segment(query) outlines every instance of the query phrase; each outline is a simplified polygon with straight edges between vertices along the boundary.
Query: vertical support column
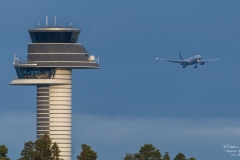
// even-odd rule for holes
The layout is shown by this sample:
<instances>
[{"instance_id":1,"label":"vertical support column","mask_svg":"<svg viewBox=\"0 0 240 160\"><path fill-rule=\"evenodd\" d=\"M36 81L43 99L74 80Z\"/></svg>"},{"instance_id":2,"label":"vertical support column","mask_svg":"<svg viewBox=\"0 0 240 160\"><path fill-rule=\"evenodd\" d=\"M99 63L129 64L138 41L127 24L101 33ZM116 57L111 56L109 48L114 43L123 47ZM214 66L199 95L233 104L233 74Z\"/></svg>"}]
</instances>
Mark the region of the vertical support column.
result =
<instances>
[{"instance_id":1,"label":"vertical support column","mask_svg":"<svg viewBox=\"0 0 240 160\"><path fill-rule=\"evenodd\" d=\"M64 85L49 85L49 134L52 140L52 142L56 142L58 144L61 151L60 156L65 160L71 160L71 98L72 94L71 81L70 84ZM67 70L61 70L57 69L54 75L54 79L66 79L71 80L71 69Z\"/></svg>"},{"instance_id":2,"label":"vertical support column","mask_svg":"<svg viewBox=\"0 0 240 160\"><path fill-rule=\"evenodd\" d=\"M41 137L45 134L49 134L49 85L37 85L37 139Z\"/></svg>"}]
</instances>

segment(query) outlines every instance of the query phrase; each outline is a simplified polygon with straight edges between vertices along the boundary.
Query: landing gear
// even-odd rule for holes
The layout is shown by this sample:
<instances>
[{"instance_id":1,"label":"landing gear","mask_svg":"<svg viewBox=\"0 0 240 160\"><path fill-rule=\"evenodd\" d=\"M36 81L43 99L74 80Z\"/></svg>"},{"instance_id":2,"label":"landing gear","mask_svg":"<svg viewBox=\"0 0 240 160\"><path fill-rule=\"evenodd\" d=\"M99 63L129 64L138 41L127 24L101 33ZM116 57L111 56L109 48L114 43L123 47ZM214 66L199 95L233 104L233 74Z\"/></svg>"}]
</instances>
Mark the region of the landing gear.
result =
<instances>
[{"instance_id":1,"label":"landing gear","mask_svg":"<svg viewBox=\"0 0 240 160\"><path fill-rule=\"evenodd\" d=\"M186 66L183 66L184 69Z\"/></svg>"},{"instance_id":2,"label":"landing gear","mask_svg":"<svg viewBox=\"0 0 240 160\"><path fill-rule=\"evenodd\" d=\"M197 66L196 64L194 68L197 68Z\"/></svg>"}]
</instances>

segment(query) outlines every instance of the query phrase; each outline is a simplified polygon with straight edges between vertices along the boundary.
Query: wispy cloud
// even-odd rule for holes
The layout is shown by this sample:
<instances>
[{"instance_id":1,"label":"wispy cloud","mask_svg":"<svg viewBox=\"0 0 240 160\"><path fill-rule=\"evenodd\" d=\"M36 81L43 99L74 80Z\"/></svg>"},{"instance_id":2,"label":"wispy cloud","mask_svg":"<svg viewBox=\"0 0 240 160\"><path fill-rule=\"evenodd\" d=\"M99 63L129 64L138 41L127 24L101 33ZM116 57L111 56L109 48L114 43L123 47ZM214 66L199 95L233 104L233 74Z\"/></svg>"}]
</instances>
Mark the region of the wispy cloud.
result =
<instances>
[{"instance_id":1,"label":"wispy cloud","mask_svg":"<svg viewBox=\"0 0 240 160\"><path fill-rule=\"evenodd\" d=\"M240 146L239 134L240 135L239 119L202 119L195 120L191 119L157 118L111 118L89 115L74 115L73 122L73 138L77 141L73 141L74 149L77 153L76 148L80 149L79 147L81 143L85 143L90 144L98 150L100 156L105 157L99 159L111 159L110 157L114 156L117 158L123 156L125 152L129 152L133 153L137 152L144 143L153 143L163 153L168 150L171 155L175 155L180 151L184 152L187 156L194 156L202 160L204 154L212 154L208 157L214 159L218 157L229 156L225 154L222 146L226 143L233 143ZM107 150L112 150L107 155ZM198 151L201 150L201 153Z\"/></svg>"},{"instance_id":2,"label":"wispy cloud","mask_svg":"<svg viewBox=\"0 0 240 160\"><path fill-rule=\"evenodd\" d=\"M159 148L162 154L166 151L169 151L172 158L180 151L186 154L187 157L194 156L200 159L204 159L204 155L208 154L210 158L215 159L219 157L222 159L230 156L229 154L225 153L222 145L227 144L240 145L239 134L240 136L240 127L238 126L240 119L197 119L199 120L187 119L161 118L126 118L120 117L116 118L110 117L105 117L96 115L73 114L73 135L72 139L73 147L73 159L80 153L82 143L88 143L96 152L97 150L99 156L98 160L109 159L121 159L126 152L134 153L137 152L144 143L151 143L158 148ZM36 117L35 113L21 113L9 112L1 115L0 119L1 123L0 134L0 144L5 144L9 149L9 156L14 159L19 158L20 152L23 148L24 143L30 140L35 140L36 134ZM232 160L235 157L231 157Z\"/></svg>"},{"instance_id":3,"label":"wispy cloud","mask_svg":"<svg viewBox=\"0 0 240 160\"><path fill-rule=\"evenodd\" d=\"M20 153L23 148L25 142L30 141L30 140L34 141L36 137L36 118L35 113L14 112L4 112L6 113L1 113L0 120L1 123L0 128L0 144L4 144L7 146L8 150L8 156L12 159L16 159L20 157Z\"/></svg>"}]
</instances>

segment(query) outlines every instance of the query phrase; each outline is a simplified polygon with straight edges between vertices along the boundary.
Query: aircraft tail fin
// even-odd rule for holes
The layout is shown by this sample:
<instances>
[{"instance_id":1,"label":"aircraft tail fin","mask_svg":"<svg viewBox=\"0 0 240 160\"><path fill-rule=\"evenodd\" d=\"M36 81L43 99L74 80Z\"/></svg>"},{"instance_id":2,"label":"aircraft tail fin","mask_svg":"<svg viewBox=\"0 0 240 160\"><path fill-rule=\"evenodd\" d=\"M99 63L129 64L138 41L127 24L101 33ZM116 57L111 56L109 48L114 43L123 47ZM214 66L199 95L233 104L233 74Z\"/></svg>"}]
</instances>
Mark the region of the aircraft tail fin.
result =
<instances>
[{"instance_id":1,"label":"aircraft tail fin","mask_svg":"<svg viewBox=\"0 0 240 160\"><path fill-rule=\"evenodd\" d=\"M183 60L183 57L182 59L181 53L179 53L180 59Z\"/></svg>"}]
</instances>

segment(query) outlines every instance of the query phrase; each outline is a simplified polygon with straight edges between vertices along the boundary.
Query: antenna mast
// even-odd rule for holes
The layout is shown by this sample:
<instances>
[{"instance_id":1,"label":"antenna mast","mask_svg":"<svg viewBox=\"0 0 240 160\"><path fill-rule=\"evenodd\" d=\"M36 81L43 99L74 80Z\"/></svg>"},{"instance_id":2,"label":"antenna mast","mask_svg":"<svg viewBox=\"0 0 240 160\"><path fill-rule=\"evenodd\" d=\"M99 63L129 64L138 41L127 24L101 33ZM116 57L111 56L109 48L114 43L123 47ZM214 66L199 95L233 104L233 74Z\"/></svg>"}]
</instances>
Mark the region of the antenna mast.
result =
<instances>
[{"instance_id":1,"label":"antenna mast","mask_svg":"<svg viewBox=\"0 0 240 160\"><path fill-rule=\"evenodd\" d=\"M55 16L55 28L56 26L56 14Z\"/></svg>"},{"instance_id":2,"label":"antenna mast","mask_svg":"<svg viewBox=\"0 0 240 160\"><path fill-rule=\"evenodd\" d=\"M48 14L46 17L46 28L48 28Z\"/></svg>"},{"instance_id":3,"label":"antenna mast","mask_svg":"<svg viewBox=\"0 0 240 160\"><path fill-rule=\"evenodd\" d=\"M38 27L40 28L40 21L39 19Z\"/></svg>"}]
</instances>

